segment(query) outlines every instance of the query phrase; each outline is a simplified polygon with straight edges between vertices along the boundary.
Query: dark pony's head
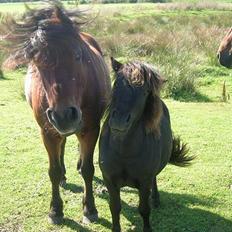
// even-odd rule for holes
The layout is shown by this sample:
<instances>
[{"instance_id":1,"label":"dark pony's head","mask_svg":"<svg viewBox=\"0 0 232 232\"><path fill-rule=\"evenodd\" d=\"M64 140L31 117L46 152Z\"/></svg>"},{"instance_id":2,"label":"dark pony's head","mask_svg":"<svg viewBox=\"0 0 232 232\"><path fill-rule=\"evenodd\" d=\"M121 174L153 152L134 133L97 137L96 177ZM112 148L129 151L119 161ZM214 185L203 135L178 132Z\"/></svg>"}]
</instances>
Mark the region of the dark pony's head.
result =
<instances>
[{"instance_id":1,"label":"dark pony's head","mask_svg":"<svg viewBox=\"0 0 232 232\"><path fill-rule=\"evenodd\" d=\"M29 75L34 75L42 85L47 99L46 107L46 111L49 122L55 127L60 134L66 135L71 134L80 130L82 123L82 113L80 108L82 100L82 93L85 80L82 63L85 58L84 50L84 46L79 34L79 26L83 20L83 15L78 11L68 11L57 4L52 3L48 8L37 10L29 10L18 23L12 17L7 19L0 28L1 33L4 27L7 32L6 39L3 46L15 54L15 58L20 64L25 63L30 64Z\"/></svg>"},{"instance_id":2,"label":"dark pony's head","mask_svg":"<svg viewBox=\"0 0 232 232\"><path fill-rule=\"evenodd\" d=\"M126 64L122 64L112 58L112 66L116 77L114 82L113 93L110 107L109 108L109 125L111 129L112 133L119 134L126 134L140 119L144 120L145 125L147 133L153 132L155 133L159 133L159 125L162 114L162 104L159 95L160 89L164 81L155 69L150 65L145 63L137 62L131 62Z\"/></svg>"},{"instance_id":3,"label":"dark pony's head","mask_svg":"<svg viewBox=\"0 0 232 232\"><path fill-rule=\"evenodd\" d=\"M232 28L231 28L221 42L221 43L218 50L218 59L220 64L228 68L232 68Z\"/></svg>"}]
</instances>

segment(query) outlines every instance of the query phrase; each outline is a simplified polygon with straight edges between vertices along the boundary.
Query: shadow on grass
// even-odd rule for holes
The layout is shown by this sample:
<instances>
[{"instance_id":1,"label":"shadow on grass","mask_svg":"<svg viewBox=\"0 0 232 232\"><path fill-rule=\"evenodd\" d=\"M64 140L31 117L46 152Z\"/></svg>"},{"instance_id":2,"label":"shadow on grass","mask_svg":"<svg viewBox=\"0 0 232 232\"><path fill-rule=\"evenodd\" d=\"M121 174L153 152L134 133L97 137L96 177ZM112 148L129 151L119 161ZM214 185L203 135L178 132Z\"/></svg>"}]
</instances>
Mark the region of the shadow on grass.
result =
<instances>
[{"instance_id":1,"label":"shadow on grass","mask_svg":"<svg viewBox=\"0 0 232 232\"><path fill-rule=\"evenodd\" d=\"M97 185L104 185L104 183L103 179L101 179L96 176L95 177L94 175L93 180Z\"/></svg>"},{"instance_id":2,"label":"shadow on grass","mask_svg":"<svg viewBox=\"0 0 232 232\"><path fill-rule=\"evenodd\" d=\"M82 193L83 191L83 187L77 185L72 183L66 183L64 187L62 187L66 190L68 190L74 193Z\"/></svg>"},{"instance_id":3,"label":"shadow on grass","mask_svg":"<svg viewBox=\"0 0 232 232\"><path fill-rule=\"evenodd\" d=\"M4 75L1 69L0 70L0 81L3 80L7 80L7 79Z\"/></svg>"},{"instance_id":4,"label":"shadow on grass","mask_svg":"<svg viewBox=\"0 0 232 232\"><path fill-rule=\"evenodd\" d=\"M65 226L73 230L73 231L88 232L92 232L91 230L85 227L84 227L76 222L76 221L73 220L68 218L64 218L64 221L63 226Z\"/></svg>"},{"instance_id":5,"label":"shadow on grass","mask_svg":"<svg viewBox=\"0 0 232 232\"><path fill-rule=\"evenodd\" d=\"M212 102L214 101L207 96L197 91L195 93L191 93L191 94L187 92L184 92L176 94L173 96L172 96L174 100L175 100L183 102Z\"/></svg>"},{"instance_id":6,"label":"shadow on grass","mask_svg":"<svg viewBox=\"0 0 232 232\"><path fill-rule=\"evenodd\" d=\"M231 221L211 212L201 209L202 206L213 207L215 203L215 200L209 199L200 199L193 195L185 194L177 194L164 192L160 192L161 200L161 207L157 209L153 209L151 214L151 218L152 227L155 231L160 232L167 232L174 231L178 232L185 231L193 231L222 232L230 231L232 227L232 221ZM137 207L131 206L122 200L122 209L121 213L133 225L133 229L128 231L142 231L142 220L139 214ZM98 195L102 198L108 201L108 194L104 193L106 194ZM106 224L99 221L101 225L109 229L111 228L111 225Z\"/></svg>"}]
</instances>

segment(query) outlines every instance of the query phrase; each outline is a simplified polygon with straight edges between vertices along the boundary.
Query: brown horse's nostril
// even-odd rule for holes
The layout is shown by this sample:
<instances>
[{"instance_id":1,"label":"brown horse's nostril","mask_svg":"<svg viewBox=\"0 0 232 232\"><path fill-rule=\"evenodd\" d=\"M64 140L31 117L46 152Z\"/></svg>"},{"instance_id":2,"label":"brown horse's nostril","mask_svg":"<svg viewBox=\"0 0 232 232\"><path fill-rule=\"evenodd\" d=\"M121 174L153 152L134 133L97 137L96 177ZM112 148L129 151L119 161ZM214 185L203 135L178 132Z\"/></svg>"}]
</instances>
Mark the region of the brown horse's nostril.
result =
<instances>
[{"instance_id":1,"label":"brown horse's nostril","mask_svg":"<svg viewBox=\"0 0 232 232\"><path fill-rule=\"evenodd\" d=\"M218 59L220 59L220 53L218 53L217 56Z\"/></svg>"},{"instance_id":2,"label":"brown horse's nostril","mask_svg":"<svg viewBox=\"0 0 232 232\"><path fill-rule=\"evenodd\" d=\"M46 111L47 117L50 122L54 122L54 118L52 114L53 110L50 108L49 107Z\"/></svg>"},{"instance_id":3,"label":"brown horse's nostril","mask_svg":"<svg viewBox=\"0 0 232 232\"><path fill-rule=\"evenodd\" d=\"M74 120L78 119L78 110L74 107L69 107L68 109L67 107L66 114L67 119L69 119L71 121L76 121Z\"/></svg>"}]
</instances>

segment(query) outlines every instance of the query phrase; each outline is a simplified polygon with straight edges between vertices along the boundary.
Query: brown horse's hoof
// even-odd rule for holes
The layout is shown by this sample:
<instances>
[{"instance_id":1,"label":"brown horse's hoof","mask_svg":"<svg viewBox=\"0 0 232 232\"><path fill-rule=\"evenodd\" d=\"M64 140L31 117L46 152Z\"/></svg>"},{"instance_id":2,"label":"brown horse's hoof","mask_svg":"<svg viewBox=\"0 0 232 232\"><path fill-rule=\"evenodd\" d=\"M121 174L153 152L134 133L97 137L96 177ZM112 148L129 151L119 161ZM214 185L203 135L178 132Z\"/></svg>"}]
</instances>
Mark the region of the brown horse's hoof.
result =
<instances>
[{"instance_id":1,"label":"brown horse's hoof","mask_svg":"<svg viewBox=\"0 0 232 232\"><path fill-rule=\"evenodd\" d=\"M90 215L87 216L83 216L82 222L85 224L88 224L94 222L98 220L98 213Z\"/></svg>"},{"instance_id":2,"label":"brown horse's hoof","mask_svg":"<svg viewBox=\"0 0 232 232\"><path fill-rule=\"evenodd\" d=\"M50 224L59 225L63 223L63 216L50 216L49 214L48 219L48 221Z\"/></svg>"}]
</instances>

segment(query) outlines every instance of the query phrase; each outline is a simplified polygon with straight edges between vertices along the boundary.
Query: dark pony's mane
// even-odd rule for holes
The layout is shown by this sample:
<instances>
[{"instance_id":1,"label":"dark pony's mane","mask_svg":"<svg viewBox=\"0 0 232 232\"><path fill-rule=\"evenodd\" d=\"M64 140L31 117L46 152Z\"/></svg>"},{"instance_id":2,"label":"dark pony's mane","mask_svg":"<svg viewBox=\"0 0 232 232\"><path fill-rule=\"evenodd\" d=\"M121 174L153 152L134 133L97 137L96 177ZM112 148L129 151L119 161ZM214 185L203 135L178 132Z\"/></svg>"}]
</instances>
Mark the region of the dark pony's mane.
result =
<instances>
[{"instance_id":1,"label":"dark pony's mane","mask_svg":"<svg viewBox=\"0 0 232 232\"><path fill-rule=\"evenodd\" d=\"M118 72L118 74L124 77L129 83L132 87L141 86L147 84L150 91L150 93L148 96L146 104L143 115L145 122L147 133L151 132L159 135L160 131L159 130L159 125L163 112L162 106L162 102L160 98L160 90L162 86L165 81L160 75L157 70L155 70L153 66L149 64L137 61L131 62L123 65L121 69ZM113 95L108 111L109 112L112 105L113 105L114 91L113 87Z\"/></svg>"},{"instance_id":2,"label":"dark pony's mane","mask_svg":"<svg viewBox=\"0 0 232 232\"><path fill-rule=\"evenodd\" d=\"M39 9L27 9L27 12L22 16L20 20L16 21L13 16L9 15L6 16L0 26L0 34L3 42L0 45L4 50L11 54L14 53L14 59L18 61L21 64L30 62L35 56L40 55L39 60L47 64L51 62L57 64L59 56L65 51L73 49L74 40L79 38L77 37L81 25L86 22L85 15L78 10L69 11L63 8L59 2L50 1L47 8Z\"/></svg>"}]
</instances>

